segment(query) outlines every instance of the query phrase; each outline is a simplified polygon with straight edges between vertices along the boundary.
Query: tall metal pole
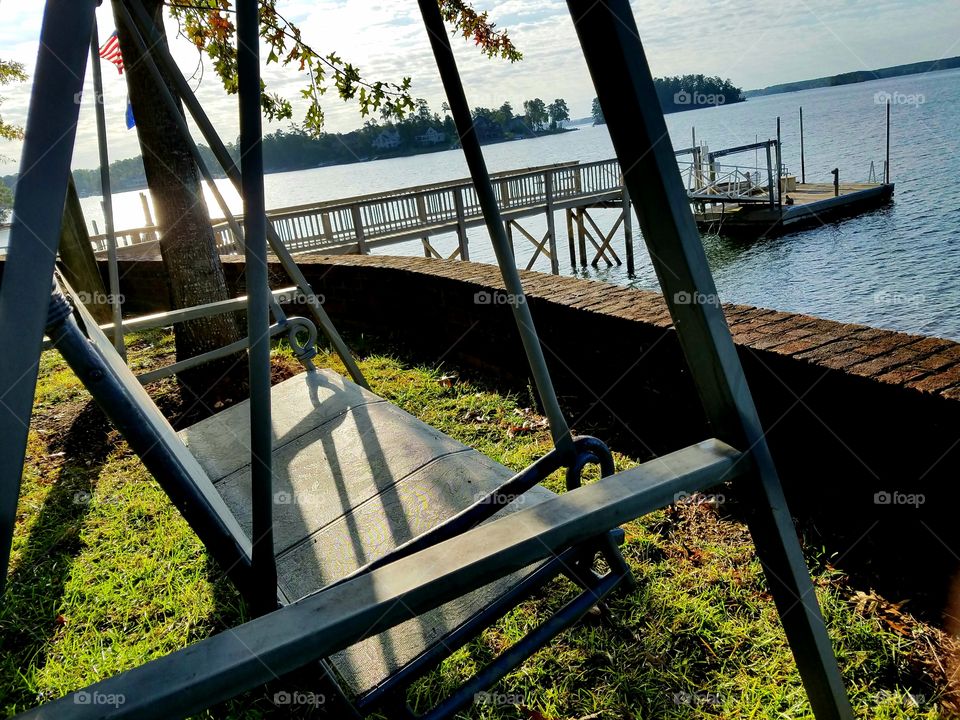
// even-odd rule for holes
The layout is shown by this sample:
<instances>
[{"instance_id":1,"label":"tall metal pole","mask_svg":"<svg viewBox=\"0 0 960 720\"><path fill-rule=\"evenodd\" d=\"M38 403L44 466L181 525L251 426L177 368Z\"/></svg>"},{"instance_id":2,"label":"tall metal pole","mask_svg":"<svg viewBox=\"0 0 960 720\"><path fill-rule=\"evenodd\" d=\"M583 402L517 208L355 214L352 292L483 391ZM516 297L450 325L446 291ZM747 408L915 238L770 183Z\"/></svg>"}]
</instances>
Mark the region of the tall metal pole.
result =
<instances>
[{"instance_id":1,"label":"tall metal pole","mask_svg":"<svg viewBox=\"0 0 960 720\"><path fill-rule=\"evenodd\" d=\"M801 174L801 184L805 184L805 165L804 142L803 111L802 105L799 109L799 119L800 141Z\"/></svg>"},{"instance_id":2,"label":"tall metal pole","mask_svg":"<svg viewBox=\"0 0 960 720\"><path fill-rule=\"evenodd\" d=\"M94 102L99 154L102 203L103 208L108 259L108 277L113 326L112 339L114 346L123 359L127 360L122 323L122 312L120 299L116 241L112 197L103 95L102 75L100 65L98 31L95 19L91 38L90 53L95 97Z\"/></svg>"},{"instance_id":3,"label":"tall metal pole","mask_svg":"<svg viewBox=\"0 0 960 720\"><path fill-rule=\"evenodd\" d=\"M466 159L507 292L537 391L547 417L555 446L572 458L574 450L569 428L560 407L523 289L522 284L502 221L498 204L471 116L469 107L445 26L436 0L418 0L420 8L464 154Z\"/></svg>"},{"instance_id":4,"label":"tall metal pole","mask_svg":"<svg viewBox=\"0 0 960 720\"><path fill-rule=\"evenodd\" d=\"M782 201L783 191L782 160L781 131L781 119L778 115L777 120L777 142L776 153L777 175L777 186L776 190L777 198L777 204L781 221L783 214L783 205Z\"/></svg>"},{"instance_id":5,"label":"tall metal pole","mask_svg":"<svg viewBox=\"0 0 960 720\"><path fill-rule=\"evenodd\" d=\"M38 361L51 298L51 289L79 113L77 98L81 95L97 0L48 0L44 11L33 88L30 99L11 229L0 293L0 429L0 591L5 587L38 368Z\"/></svg>"},{"instance_id":6,"label":"tall metal pole","mask_svg":"<svg viewBox=\"0 0 960 720\"><path fill-rule=\"evenodd\" d=\"M890 132L891 104L889 99L886 105L886 152L885 157L884 180L885 184L889 184L891 175L890 174Z\"/></svg>"},{"instance_id":7,"label":"tall metal pole","mask_svg":"<svg viewBox=\"0 0 960 720\"><path fill-rule=\"evenodd\" d=\"M239 0L237 4L237 68L240 115L241 189L244 206L244 241L248 295L247 309L249 360L252 509L252 569L258 587L254 610L258 615L270 612L277 608L277 575L273 537L272 433L270 379L269 296L262 144L260 68L259 63L259 5L257 0Z\"/></svg>"},{"instance_id":8,"label":"tall metal pole","mask_svg":"<svg viewBox=\"0 0 960 720\"><path fill-rule=\"evenodd\" d=\"M629 0L567 0L607 126L636 209L642 234L674 323L675 330L713 431L723 441L746 450L752 470L739 486L753 509L747 522L817 720L850 720L853 716L779 478L721 306L675 158L653 80ZM680 302L680 298L707 298L693 302Z\"/></svg>"}]
</instances>

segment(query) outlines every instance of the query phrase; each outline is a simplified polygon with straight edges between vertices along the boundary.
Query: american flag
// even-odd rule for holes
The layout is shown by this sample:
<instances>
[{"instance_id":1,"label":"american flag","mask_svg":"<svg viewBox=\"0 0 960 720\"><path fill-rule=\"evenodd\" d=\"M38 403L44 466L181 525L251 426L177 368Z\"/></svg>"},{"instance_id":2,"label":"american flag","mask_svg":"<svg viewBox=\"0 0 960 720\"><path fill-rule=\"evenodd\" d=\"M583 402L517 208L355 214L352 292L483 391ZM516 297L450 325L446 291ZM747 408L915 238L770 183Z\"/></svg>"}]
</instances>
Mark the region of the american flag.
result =
<instances>
[{"instance_id":1,"label":"american flag","mask_svg":"<svg viewBox=\"0 0 960 720\"><path fill-rule=\"evenodd\" d=\"M120 74L123 73L124 66L117 34L115 30L99 50L99 56L104 59L115 64Z\"/></svg>"}]
</instances>

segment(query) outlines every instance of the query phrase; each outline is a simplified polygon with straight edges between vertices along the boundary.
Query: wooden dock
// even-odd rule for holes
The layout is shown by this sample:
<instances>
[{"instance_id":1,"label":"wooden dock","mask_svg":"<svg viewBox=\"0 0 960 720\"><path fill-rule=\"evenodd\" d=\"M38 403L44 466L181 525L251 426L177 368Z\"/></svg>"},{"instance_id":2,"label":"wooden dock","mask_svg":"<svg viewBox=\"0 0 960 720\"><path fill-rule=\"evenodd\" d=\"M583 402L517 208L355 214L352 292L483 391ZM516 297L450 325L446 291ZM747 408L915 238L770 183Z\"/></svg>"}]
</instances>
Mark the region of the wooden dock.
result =
<instances>
[{"instance_id":1,"label":"wooden dock","mask_svg":"<svg viewBox=\"0 0 960 720\"><path fill-rule=\"evenodd\" d=\"M475 190L469 178L380 193L271 210L267 213L272 226L291 253L366 254L372 249L419 240L426 257L445 258L434 244L436 236L455 234L458 245L446 259L470 260L468 229L483 226L484 220ZM621 225L625 228L627 265L632 273L632 214L616 159L586 163L572 162L492 174L494 187L511 242L530 243L534 250L526 265L529 270L542 255L550 261L551 271L559 275L559 253L555 212L564 212L571 265L622 264L621 258L611 244ZM132 253L140 257L154 254L158 228L151 225L115 233L122 257ZM222 254L238 254L243 246L227 220L213 224L217 243ZM607 231L589 211L594 208L615 208L621 212ZM546 233L534 235L520 220L538 216L546 217ZM106 235L90 237L96 252L106 251Z\"/></svg>"},{"instance_id":2,"label":"wooden dock","mask_svg":"<svg viewBox=\"0 0 960 720\"><path fill-rule=\"evenodd\" d=\"M842 183L837 190L830 182L797 184L794 191L784 192L782 203L726 203L695 210L694 215L699 228L705 232L748 238L772 236L814 227L880 207L891 200L894 189L894 184Z\"/></svg>"},{"instance_id":3,"label":"wooden dock","mask_svg":"<svg viewBox=\"0 0 960 720\"><path fill-rule=\"evenodd\" d=\"M767 237L818 226L842 218L868 211L889 202L893 195L895 185L887 181L889 170L888 161L884 163L883 174L884 182L840 183L838 168L833 170L834 183L800 183L783 165L779 139L766 141L714 151L703 145L677 150L677 157L691 156L688 162L681 161L681 173L684 178L698 227L705 232L745 238ZM720 159L751 152L763 156L766 162L749 165L722 163ZM871 164L870 175L875 173Z\"/></svg>"},{"instance_id":4,"label":"wooden dock","mask_svg":"<svg viewBox=\"0 0 960 720\"><path fill-rule=\"evenodd\" d=\"M711 152L704 146L677 151L676 156L693 155L689 165L679 160L695 219L701 230L737 236L760 237L792 231L870 209L890 200L894 185L885 183L800 184L780 166L777 140L750 145ZM510 243L533 247L524 267L531 270L541 257L549 261L551 272L559 275L561 247L557 236L566 228L567 251L571 267L624 264L613 243L622 227L622 250L629 273L633 273L633 214L616 159L585 163L569 162L500 173L491 176ZM273 229L291 253L366 254L373 250L402 243L419 242L426 258L471 260L468 230L485 224L475 189L468 178L354 197L269 210L268 217ZM157 226L149 225L116 233L119 255L127 259L159 257ZM215 238L222 255L233 255L242 252L242 215L213 223ZM722 165L717 160L724 156L763 148L767 159L766 167ZM457 239L453 251L445 254L438 249L437 238L452 235ZM95 252L106 252L106 235L91 236ZM546 219L536 231L522 221L537 217ZM556 213L563 212L565 221L558 230ZM616 210L614 215L591 212L597 209Z\"/></svg>"}]
</instances>

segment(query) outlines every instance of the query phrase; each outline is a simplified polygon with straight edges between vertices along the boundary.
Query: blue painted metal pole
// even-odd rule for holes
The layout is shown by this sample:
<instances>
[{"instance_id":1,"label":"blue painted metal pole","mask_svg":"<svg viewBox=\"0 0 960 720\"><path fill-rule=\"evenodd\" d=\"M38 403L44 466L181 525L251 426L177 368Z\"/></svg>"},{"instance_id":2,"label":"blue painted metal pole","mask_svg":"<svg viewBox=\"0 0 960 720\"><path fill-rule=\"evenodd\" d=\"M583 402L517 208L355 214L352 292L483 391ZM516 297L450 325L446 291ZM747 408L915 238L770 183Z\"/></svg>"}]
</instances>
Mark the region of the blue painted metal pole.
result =
<instances>
[{"instance_id":1,"label":"blue painted metal pole","mask_svg":"<svg viewBox=\"0 0 960 720\"><path fill-rule=\"evenodd\" d=\"M76 132L89 41L93 25L96 0L49 0L45 7L17 187L13 218L0 294L0 439L0 570L0 590L5 585L40 354L60 236L62 215Z\"/></svg>"},{"instance_id":2,"label":"blue painted metal pole","mask_svg":"<svg viewBox=\"0 0 960 720\"><path fill-rule=\"evenodd\" d=\"M268 301L269 297L262 146L260 69L259 64L259 21L257 0L240 0L237 4L238 86L240 114L241 184L244 207L244 240L248 294L248 310L251 463L252 501L252 565L261 595L254 604L254 611L261 615L277 608L277 574L273 540L272 429L270 383L270 346Z\"/></svg>"},{"instance_id":3,"label":"blue painted metal pole","mask_svg":"<svg viewBox=\"0 0 960 720\"><path fill-rule=\"evenodd\" d=\"M101 193L103 202L105 231L108 257L108 277L113 326L112 341L118 353L126 360L126 352L122 327L122 316L120 298L116 243L109 164L109 156L107 143L103 97L102 75L100 65L98 32L96 21L94 21L90 47L92 76L94 85L94 100L100 167Z\"/></svg>"},{"instance_id":4,"label":"blue painted metal pole","mask_svg":"<svg viewBox=\"0 0 960 720\"><path fill-rule=\"evenodd\" d=\"M553 443L571 462L574 457L573 442L568 425L560 407L530 310L527 304L520 278L482 152L444 22L436 0L419 0L419 5L454 121L491 240L510 303L538 394L549 422Z\"/></svg>"}]
</instances>

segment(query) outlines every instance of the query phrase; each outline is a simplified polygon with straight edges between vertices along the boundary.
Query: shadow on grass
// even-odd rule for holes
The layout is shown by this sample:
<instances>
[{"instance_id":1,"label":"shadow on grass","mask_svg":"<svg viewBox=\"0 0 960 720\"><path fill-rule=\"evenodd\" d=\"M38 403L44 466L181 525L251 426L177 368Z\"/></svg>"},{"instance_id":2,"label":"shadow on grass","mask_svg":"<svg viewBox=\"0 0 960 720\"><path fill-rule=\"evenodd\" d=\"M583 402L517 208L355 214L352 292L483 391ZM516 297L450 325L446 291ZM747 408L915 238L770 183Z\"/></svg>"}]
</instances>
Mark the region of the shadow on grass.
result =
<instances>
[{"instance_id":1,"label":"shadow on grass","mask_svg":"<svg viewBox=\"0 0 960 720\"><path fill-rule=\"evenodd\" d=\"M0 705L8 710L32 707L37 701L32 675L43 667L52 640L64 622L58 611L73 561L82 549L80 538L97 477L108 456L111 446L108 435L109 423L92 401L80 408L65 433L53 436L48 451L64 453L65 460L44 501L16 567L10 575L0 611L0 667L4 671L0 687Z\"/></svg>"}]
</instances>

